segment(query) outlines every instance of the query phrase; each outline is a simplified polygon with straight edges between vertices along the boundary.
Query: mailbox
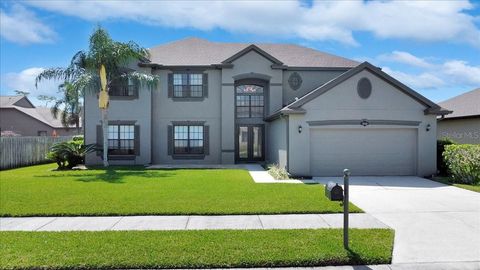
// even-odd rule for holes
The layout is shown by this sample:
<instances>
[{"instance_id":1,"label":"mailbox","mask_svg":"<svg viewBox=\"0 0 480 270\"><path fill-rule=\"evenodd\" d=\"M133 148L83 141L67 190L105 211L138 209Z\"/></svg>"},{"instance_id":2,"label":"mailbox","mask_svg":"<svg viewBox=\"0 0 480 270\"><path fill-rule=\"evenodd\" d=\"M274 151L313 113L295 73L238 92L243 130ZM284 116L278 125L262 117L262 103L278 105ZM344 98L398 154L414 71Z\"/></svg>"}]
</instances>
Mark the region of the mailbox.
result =
<instances>
[{"instance_id":1,"label":"mailbox","mask_svg":"<svg viewBox=\"0 0 480 270\"><path fill-rule=\"evenodd\" d=\"M342 187L337 184L339 183L336 183L329 181L325 187L325 195L332 201L342 201L343 199L343 191Z\"/></svg>"}]
</instances>

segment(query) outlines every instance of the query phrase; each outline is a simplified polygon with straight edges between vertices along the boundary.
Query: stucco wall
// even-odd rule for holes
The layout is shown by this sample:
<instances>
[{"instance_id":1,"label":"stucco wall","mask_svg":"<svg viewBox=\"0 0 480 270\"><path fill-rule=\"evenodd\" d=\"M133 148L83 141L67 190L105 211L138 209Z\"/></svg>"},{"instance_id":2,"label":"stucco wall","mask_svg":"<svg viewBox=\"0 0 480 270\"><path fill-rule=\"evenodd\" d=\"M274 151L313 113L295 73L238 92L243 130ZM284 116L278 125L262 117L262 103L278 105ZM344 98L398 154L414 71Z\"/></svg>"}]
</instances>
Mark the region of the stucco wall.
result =
<instances>
[{"instance_id":1,"label":"stucco wall","mask_svg":"<svg viewBox=\"0 0 480 270\"><path fill-rule=\"evenodd\" d=\"M51 136L55 129L58 136L67 136L76 135L77 133L76 129L54 128L21 112L16 109L12 108L2 108L0 111L0 131L9 130L14 132L23 136L38 136L38 131L46 131L48 136Z\"/></svg>"},{"instance_id":2,"label":"stucco wall","mask_svg":"<svg viewBox=\"0 0 480 270\"><path fill-rule=\"evenodd\" d=\"M152 163L156 164L189 163L196 163L213 164L221 162L221 103L221 85L220 80L221 74L220 70L209 69L202 71L208 74L208 96L200 101L178 101L168 97L168 74L172 71L166 70L160 70L155 72L160 78L160 84L157 90L152 93ZM168 155L168 125L172 125L172 121L205 121L205 125L209 125L209 155L206 155L204 159L187 160L183 159L174 159Z\"/></svg>"},{"instance_id":3,"label":"stucco wall","mask_svg":"<svg viewBox=\"0 0 480 270\"><path fill-rule=\"evenodd\" d=\"M111 160L109 164L134 164L143 165L151 163L151 115L152 93L156 90L149 90L145 87L139 89L139 94L138 99L124 100L110 100L110 105L108 111L108 121L135 121L135 125L140 125L140 155L136 156L134 160L127 160L123 161L117 160ZM97 134L96 133L96 126L101 124L101 113L98 107L98 99L96 94L87 94L85 97L85 140L87 144L96 143ZM100 156L97 156L95 152L86 156L86 164L100 164L103 162ZM151 70L137 68L147 73Z\"/></svg>"},{"instance_id":4,"label":"stucco wall","mask_svg":"<svg viewBox=\"0 0 480 270\"><path fill-rule=\"evenodd\" d=\"M269 123L268 127L269 131L266 141L268 141L268 153L267 151L268 160L267 158L268 163L273 163L277 164L282 168L286 168L288 155L287 154L287 143L288 121L288 117L283 117Z\"/></svg>"},{"instance_id":5,"label":"stucco wall","mask_svg":"<svg viewBox=\"0 0 480 270\"><path fill-rule=\"evenodd\" d=\"M364 70L338 85L301 107L308 112L303 115L289 115L289 122L290 127L289 136L289 169L292 174L301 175L310 175L310 145L304 142L310 142L307 121L326 120L355 120L359 119L378 120L395 120L420 121L418 128L418 141L417 175L428 175L436 172L435 158L436 154L436 118L432 115L424 115L425 106L416 101L385 81L377 77L368 71ZM371 96L366 100L359 97L356 89L357 81L363 77L369 78L373 87ZM305 131L299 134L294 127L301 125ZM430 123L430 131L426 132L426 126ZM373 125L365 128L375 128Z\"/></svg>"},{"instance_id":6,"label":"stucco wall","mask_svg":"<svg viewBox=\"0 0 480 270\"><path fill-rule=\"evenodd\" d=\"M437 127L437 138L439 139L447 137L453 140L458 143L465 144L480 144L480 116L475 118L455 119L444 119L438 120Z\"/></svg>"},{"instance_id":7,"label":"stucco wall","mask_svg":"<svg viewBox=\"0 0 480 270\"><path fill-rule=\"evenodd\" d=\"M320 86L338 76L346 71L294 71L288 70L283 72L283 104L287 105L288 104L294 101L296 97L299 98L316 88ZM302 83L299 89L295 90L292 89L289 84L288 81L292 73L297 72L302 79Z\"/></svg>"}]
</instances>

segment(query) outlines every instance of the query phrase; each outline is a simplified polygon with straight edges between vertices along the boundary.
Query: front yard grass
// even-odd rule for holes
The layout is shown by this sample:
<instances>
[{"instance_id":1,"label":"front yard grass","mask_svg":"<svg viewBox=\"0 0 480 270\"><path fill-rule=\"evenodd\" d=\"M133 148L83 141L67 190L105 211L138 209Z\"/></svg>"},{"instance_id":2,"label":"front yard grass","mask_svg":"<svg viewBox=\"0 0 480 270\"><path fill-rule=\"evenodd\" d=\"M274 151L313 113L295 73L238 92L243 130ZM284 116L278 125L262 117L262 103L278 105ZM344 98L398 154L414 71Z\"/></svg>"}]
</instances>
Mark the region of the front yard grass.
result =
<instances>
[{"instance_id":1,"label":"front yard grass","mask_svg":"<svg viewBox=\"0 0 480 270\"><path fill-rule=\"evenodd\" d=\"M197 268L306 266L358 264L386 264L391 262L394 234L392 230L384 229L350 229L350 251L345 250L342 246L342 229L319 229L317 230L254 230L166 231L46 232L0 232L0 258L0 268L52 268L57 269L88 268L92 269L103 268Z\"/></svg>"},{"instance_id":2,"label":"front yard grass","mask_svg":"<svg viewBox=\"0 0 480 270\"><path fill-rule=\"evenodd\" d=\"M83 171L52 171L57 165L48 164L4 171L0 171L0 216L68 216L119 215L188 215L261 214L306 213L342 213L341 203L329 201L325 196L323 184L255 184L246 170L147 170L142 167L112 167L108 169L100 168ZM350 208L352 212L362 212L352 204Z\"/></svg>"},{"instance_id":3,"label":"front yard grass","mask_svg":"<svg viewBox=\"0 0 480 270\"><path fill-rule=\"evenodd\" d=\"M453 185L453 186L461 188L480 193L480 185L479 185L460 184L452 182L450 177L435 176L437 177L433 177L432 180L435 181L448 185Z\"/></svg>"}]
</instances>

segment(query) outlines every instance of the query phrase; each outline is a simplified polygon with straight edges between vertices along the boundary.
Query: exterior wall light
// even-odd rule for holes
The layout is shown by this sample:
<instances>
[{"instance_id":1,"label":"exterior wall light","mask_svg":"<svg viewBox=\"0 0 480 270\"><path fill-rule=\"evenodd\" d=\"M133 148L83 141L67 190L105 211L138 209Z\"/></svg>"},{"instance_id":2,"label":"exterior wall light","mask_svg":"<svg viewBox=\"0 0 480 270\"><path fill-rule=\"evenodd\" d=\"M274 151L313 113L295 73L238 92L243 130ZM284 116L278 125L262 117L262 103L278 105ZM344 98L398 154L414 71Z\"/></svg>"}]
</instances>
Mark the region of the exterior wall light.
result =
<instances>
[{"instance_id":1,"label":"exterior wall light","mask_svg":"<svg viewBox=\"0 0 480 270\"><path fill-rule=\"evenodd\" d=\"M298 133L301 133L302 131L302 127L300 124L298 127Z\"/></svg>"},{"instance_id":2,"label":"exterior wall light","mask_svg":"<svg viewBox=\"0 0 480 270\"><path fill-rule=\"evenodd\" d=\"M426 129L427 132L430 131L431 127L431 125L429 124L427 124Z\"/></svg>"}]
</instances>

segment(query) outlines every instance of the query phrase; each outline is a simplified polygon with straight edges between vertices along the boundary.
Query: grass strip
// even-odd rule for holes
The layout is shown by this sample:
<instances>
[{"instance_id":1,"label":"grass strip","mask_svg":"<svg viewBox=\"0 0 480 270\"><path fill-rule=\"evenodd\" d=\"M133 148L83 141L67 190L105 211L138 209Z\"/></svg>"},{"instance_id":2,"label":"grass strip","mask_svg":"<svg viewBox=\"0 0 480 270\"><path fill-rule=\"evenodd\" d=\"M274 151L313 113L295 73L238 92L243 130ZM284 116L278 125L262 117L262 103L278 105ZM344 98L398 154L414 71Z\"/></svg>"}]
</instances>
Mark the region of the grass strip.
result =
<instances>
[{"instance_id":1,"label":"grass strip","mask_svg":"<svg viewBox=\"0 0 480 270\"><path fill-rule=\"evenodd\" d=\"M301 230L217 230L195 231L114 231L92 232L0 232L0 268L12 269L25 268L81 269L144 268L192 268L305 266L373 264L386 264L391 262L394 232L387 229L350 229L350 250L345 250L342 245L342 229L303 229Z\"/></svg>"},{"instance_id":2,"label":"grass strip","mask_svg":"<svg viewBox=\"0 0 480 270\"><path fill-rule=\"evenodd\" d=\"M462 184L454 183L450 177L438 176L435 177L431 179L431 180L442 183L448 185L452 185L456 187L480 193L480 185L468 184Z\"/></svg>"}]
</instances>

